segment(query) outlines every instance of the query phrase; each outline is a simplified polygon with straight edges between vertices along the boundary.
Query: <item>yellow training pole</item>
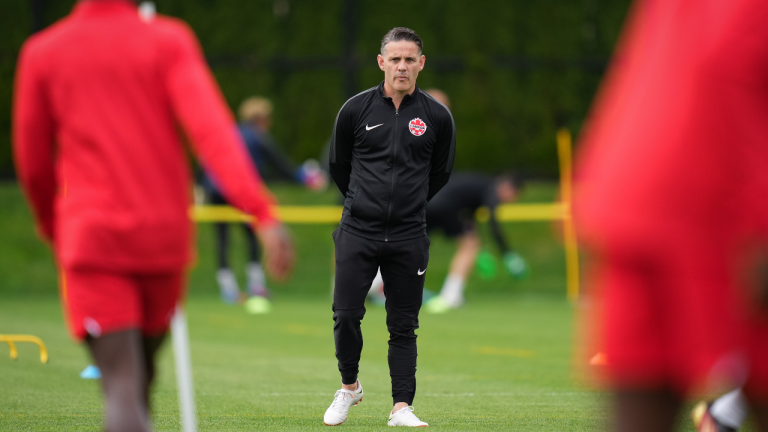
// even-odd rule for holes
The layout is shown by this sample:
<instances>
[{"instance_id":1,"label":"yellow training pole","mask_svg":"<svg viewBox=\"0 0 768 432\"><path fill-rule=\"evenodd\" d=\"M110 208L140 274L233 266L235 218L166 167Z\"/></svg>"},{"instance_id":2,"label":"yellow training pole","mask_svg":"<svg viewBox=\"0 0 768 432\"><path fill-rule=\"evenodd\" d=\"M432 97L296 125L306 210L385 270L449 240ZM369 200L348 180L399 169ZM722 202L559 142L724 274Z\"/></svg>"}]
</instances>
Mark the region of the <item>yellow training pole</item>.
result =
<instances>
[{"instance_id":1,"label":"yellow training pole","mask_svg":"<svg viewBox=\"0 0 768 432\"><path fill-rule=\"evenodd\" d=\"M562 128L557 133L557 142L560 167L560 197L564 212L563 217L563 227L564 243L566 258L566 272L567 298L572 302L577 301L579 294L579 274L578 247L571 209L572 199L572 138L569 130Z\"/></svg>"},{"instance_id":2,"label":"yellow training pole","mask_svg":"<svg viewBox=\"0 0 768 432\"><path fill-rule=\"evenodd\" d=\"M496 214L498 220L504 222L562 220L567 217L567 206L563 203L523 203L519 204L505 204L497 207ZM338 224L341 218L343 206L279 206L275 209L283 222L293 224ZM243 213L232 207L224 205L196 205L190 209L190 217L197 222L248 222L252 220L251 216ZM487 208L481 207L476 214L481 223L487 221L489 217Z\"/></svg>"},{"instance_id":3,"label":"yellow training pole","mask_svg":"<svg viewBox=\"0 0 768 432\"><path fill-rule=\"evenodd\" d=\"M4 335L0 334L0 342L4 342L8 344L10 349L10 356L14 361L17 357L18 353L14 342L29 342L38 345L40 352L40 359L42 363L47 363L48 359L48 353L44 344L40 338L30 335Z\"/></svg>"},{"instance_id":4,"label":"yellow training pole","mask_svg":"<svg viewBox=\"0 0 768 432\"><path fill-rule=\"evenodd\" d=\"M279 217L284 223L301 224L334 223L338 223L341 218L343 208L340 206L280 206L276 208ZM249 216L232 207L224 205L225 206L196 206L191 209L190 214L193 220L200 222L247 222L253 219Z\"/></svg>"}]
</instances>

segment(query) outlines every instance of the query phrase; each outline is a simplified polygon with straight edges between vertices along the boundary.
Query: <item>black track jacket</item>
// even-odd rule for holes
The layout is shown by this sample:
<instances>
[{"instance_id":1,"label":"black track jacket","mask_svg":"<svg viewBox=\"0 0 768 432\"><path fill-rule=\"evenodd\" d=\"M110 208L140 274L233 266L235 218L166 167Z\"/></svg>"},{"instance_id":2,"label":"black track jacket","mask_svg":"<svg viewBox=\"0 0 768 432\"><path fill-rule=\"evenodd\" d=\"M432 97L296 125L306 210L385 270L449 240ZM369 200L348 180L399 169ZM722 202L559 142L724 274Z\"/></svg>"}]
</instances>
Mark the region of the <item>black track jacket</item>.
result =
<instances>
[{"instance_id":1,"label":"black track jacket","mask_svg":"<svg viewBox=\"0 0 768 432\"><path fill-rule=\"evenodd\" d=\"M330 173L345 198L344 207L340 227L353 234L374 240L389 241L406 240L426 235L426 204L449 180L455 153L455 127L451 113L447 108L416 86L415 91L403 99L397 111L391 98L384 96L382 83L351 98L343 105L337 116L331 142L329 165Z\"/></svg>"}]
</instances>

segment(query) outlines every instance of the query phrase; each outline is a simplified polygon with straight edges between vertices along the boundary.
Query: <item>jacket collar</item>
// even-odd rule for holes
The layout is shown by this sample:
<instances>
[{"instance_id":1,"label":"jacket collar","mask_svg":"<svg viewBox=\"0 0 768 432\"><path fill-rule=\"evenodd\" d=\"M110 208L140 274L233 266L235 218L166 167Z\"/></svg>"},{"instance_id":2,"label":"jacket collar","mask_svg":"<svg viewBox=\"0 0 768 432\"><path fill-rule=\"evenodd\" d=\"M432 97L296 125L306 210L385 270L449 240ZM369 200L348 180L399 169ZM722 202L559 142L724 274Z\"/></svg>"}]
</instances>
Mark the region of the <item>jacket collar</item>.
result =
<instances>
[{"instance_id":1,"label":"jacket collar","mask_svg":"<svg viewBox=\"0 0 768 432\"><path fill-rule=\"evenodd\" d=\"M407 105L415 101L418 96L419 96L420 90L416 83L415 88L413 93L405 96L401 102L401 106ZM385 95L383 91L384 81L382 81L378 86L376 90L380 97L386 101L392 104L392 98Z\"/></svg>"}]
</instances>

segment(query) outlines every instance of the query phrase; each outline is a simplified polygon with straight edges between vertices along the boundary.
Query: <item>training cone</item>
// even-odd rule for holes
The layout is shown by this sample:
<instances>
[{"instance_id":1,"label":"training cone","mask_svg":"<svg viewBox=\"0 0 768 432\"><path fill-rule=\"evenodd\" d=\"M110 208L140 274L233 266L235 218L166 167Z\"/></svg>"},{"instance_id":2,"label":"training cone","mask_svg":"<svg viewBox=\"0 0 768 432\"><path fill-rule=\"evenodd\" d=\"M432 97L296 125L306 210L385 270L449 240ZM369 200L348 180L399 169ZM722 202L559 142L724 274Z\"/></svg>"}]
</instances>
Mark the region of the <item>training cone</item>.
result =
<instances>
[{"instance_id":1,"label":"training cone","mask_svg":"<svg viewBox=\"0 0 768 432\"><path fill-rule=\"evenodd\" d=\"M591 358L589 363L593 366L607 366L608 364L607 358L606 354L602 352L598 352Z\"/></svg>"},{"instance_id":2,"label":"training cone","mask_svg":"<svg viewBox=\"0 0 768 432\"><path fill-rule=\"evenodd\" d=\"M267 299L263 297L257 296L251 296L245 303L245 308L248 313L253 314L266 314L271 312L272 307L271 302Z\"/></svg>"},{"instance_id":3,"label":"training cone","mask_svg":"<svg viewBox=\"0 0 768 432\"><path fill-rule=\"evenodd\" d=\"M93 365L89 365L80 373L80 377L83 379L99 379L101 378L101 374L99 368Z\"/></svg>"}]
</instances>

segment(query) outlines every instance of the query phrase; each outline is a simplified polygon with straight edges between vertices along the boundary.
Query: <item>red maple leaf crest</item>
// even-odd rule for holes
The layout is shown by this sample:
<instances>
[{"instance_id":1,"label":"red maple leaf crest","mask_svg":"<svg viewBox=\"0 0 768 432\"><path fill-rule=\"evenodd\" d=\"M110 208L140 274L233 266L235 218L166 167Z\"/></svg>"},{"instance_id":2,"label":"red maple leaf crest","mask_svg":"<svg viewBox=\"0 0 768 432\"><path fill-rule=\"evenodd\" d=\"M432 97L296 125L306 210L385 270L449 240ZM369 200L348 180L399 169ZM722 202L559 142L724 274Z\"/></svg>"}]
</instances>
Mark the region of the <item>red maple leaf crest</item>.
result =
<instances>
[{"instance_id":1,"label":"red maple leaf crest","mask_svg":"<svg viewBox=\"0 0 768 432\"><path fill-rule=\"evenodd\" d=\"M409 122L409 131L415 136L419 136L423 135L426 131L427 127L425 123L419 118L415 118Z\"/></svg>"}]
</instances>

